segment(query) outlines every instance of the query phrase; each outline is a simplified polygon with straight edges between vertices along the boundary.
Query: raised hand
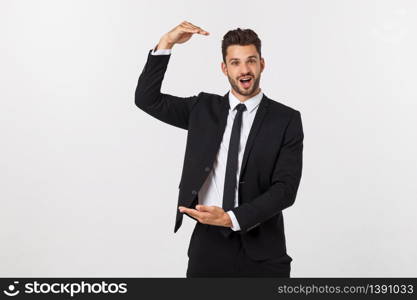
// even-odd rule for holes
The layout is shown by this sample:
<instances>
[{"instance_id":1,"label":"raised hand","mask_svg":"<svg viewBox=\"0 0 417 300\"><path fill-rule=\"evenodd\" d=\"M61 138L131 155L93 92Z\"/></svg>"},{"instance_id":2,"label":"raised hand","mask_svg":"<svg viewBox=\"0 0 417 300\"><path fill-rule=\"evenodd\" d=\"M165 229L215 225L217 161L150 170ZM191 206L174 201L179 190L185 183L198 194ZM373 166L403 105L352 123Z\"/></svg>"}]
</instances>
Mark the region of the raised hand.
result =
<instances>
[{"instance_id":1,"label":"raised hand","mask_svg":"<svg viewBox=\"0 0 417 300\"><path fill-rule=\"evenodd\" d=\"M209 35L209 33L201 28L187 21L183 21L182 23L178 25L168 32L162 36L160 40L156 49L170 49L176 44L181 44L187 41L191 38L193 34Z\"/></svg>"}]
</instances>

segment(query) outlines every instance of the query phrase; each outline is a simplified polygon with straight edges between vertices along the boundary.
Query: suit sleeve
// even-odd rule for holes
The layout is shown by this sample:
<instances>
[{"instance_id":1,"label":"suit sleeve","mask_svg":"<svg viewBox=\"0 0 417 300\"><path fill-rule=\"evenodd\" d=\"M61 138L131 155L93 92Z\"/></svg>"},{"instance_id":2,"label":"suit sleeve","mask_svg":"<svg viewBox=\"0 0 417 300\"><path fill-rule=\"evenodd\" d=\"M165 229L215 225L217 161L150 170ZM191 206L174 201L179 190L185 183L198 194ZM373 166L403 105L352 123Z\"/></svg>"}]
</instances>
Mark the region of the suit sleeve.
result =
<instances>
[{"instance_id":1,"label":"suit sleeve","mask_svg":"<svg viewBox=\"0 0 417 300\"><path fill-rule=\"evenodd\" d=\"M139 77L135 93L135 105L148 114L168 124L187 130L190 113L199 100L199 95L188 97L179 97L168 94L161 93L161 89L162 83L168 64L171 54L159 55L152 55L153 50L149 50L146 63Z\"/></svg>"},{"instance_id":2,"label":"suit sleeve","mask_svg":"<svg viewBox=\"0 0 417 300\"><path fill-rule=\"evenodd\" d=\"M251 201L241 205L232 209L241 227L242 233L245 233L258 226L294 203L301 178L302 170L302 162L303 142L304 136L302 124L301 115L299 111L295 110L285 132L284 141L274 166L271 185L268 190Z\"/></svg>"}]
</instances>

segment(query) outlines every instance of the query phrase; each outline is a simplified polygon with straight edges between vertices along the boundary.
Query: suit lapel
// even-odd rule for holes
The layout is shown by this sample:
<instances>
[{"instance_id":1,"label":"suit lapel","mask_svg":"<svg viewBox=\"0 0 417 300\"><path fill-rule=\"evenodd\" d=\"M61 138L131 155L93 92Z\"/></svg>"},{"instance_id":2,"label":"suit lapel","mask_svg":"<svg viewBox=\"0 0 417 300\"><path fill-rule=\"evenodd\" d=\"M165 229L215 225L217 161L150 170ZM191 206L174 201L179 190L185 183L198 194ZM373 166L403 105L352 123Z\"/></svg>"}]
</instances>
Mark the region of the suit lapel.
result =
<instances>
[{"instance_id":1,"label":"suit lapel","mask_svg":"<svg viewBox=\"0 0 417 300\"><path fill-rule=\"evenodd\" d=\"M229 92L227 92L223 97L221 104L220 114L219 125L218 123L217 134L216 147L216 151L218 151L220 144L222 140L226 125L230 106L228 96Z\"/></svg>"},{"instance_id":2,"label":"suit lapel","mask_svg":"<svg viewBox=\"0 0 417 300\"><path fill-rule=\"evenodd\" d=\"M249 134L246 144L242 161L240 175L240 179L245 170L245 169L249 155L255 141L263 120L267 112L268 102L266 97L264 93L258 108L252 125Z\"/></svg>"}]
</instances>

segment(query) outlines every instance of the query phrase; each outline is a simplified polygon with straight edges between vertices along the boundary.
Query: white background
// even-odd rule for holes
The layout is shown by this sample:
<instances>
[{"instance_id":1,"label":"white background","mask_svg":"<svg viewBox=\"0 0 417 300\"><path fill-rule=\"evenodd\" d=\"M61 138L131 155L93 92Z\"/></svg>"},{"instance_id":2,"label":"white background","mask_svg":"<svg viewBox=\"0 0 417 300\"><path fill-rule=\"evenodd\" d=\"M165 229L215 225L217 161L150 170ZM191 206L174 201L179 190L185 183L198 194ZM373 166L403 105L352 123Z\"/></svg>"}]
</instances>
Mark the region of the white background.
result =
<instances>
[{"instance_id":1,"label":"white background","mask_svg":"<svg viewBox=\"0 0 417 300\"><path fill-rule=\"evenodd\" d=\"M179 184L186 140L186 131L165 124L145 114L134 105L134 89L149 52L163 34L185 19L211 32L210 36L195 36L187 43L175 46L163 84L163 92L179 96L191 96L203 91L224 95L230 85L220 69L222 36L230 29L251 28L257 32L262 41L266 68L262 75L261 87L265 95L301 111L305 136L303 174L295 204L284 211L288 255L293 257L291 277L417 276L417 195L417 123L415 115L417 111L417 1L293 1L1 1L0 8L0 241L0 276L66 276L185 277L188 244L194 221L186 216L180 231L173 233Z\"/></svg>"}]
</instances>

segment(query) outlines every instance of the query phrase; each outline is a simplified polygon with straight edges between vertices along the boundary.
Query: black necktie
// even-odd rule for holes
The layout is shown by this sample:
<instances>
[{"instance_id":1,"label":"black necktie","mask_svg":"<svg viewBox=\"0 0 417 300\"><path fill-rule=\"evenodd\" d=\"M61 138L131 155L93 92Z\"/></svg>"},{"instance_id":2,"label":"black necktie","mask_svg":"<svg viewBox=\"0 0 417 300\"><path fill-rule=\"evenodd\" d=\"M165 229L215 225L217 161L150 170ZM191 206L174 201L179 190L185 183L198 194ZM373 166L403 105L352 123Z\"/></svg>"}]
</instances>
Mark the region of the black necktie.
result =
<instances>
[{"instance_id":1,"label":"black necktie","mask_svg":"<svg viewBox=\"0 0 417 300\"><path fill-rule=\"evenodd\" d=\"M242 114L246 107L244 104L238 104L235 109L237 110L234 120L231 135L228 151L226 170L225 177L224 189L223 198L223 207L224 211L231 210L235 205L235 193L237 177L238 157L239 147L240 141L240 137L242 118Z\"/></svg>"}]
</instances>

